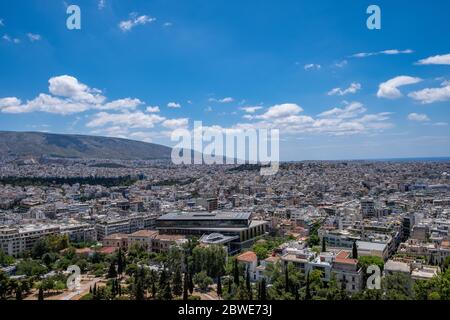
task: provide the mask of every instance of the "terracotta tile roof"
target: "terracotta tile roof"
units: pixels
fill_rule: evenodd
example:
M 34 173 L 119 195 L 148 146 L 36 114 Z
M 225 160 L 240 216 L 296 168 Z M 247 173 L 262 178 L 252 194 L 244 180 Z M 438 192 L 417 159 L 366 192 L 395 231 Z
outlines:
M 237 260 L 241 262 L 252 262 L 257 261 L 257 255 L 252 251 L 248 251 L 243 253 L 237 257 Z
M 109 254 L 113 253 L 119 249 L 115 247 L 104 247 L 100 249 L 99 252 L 105 254 Z
M 356 265 L 358 262 L 358 260 L 350 258 L 349 257 L 350 255 L 351 254 L 345 251 L 340 251 L 336 257 L 335 259 L 335 263 L 338 263 Z
M 158 235 L 159 234 L 158 231 L 152 230 L 140 230 L 136 232 L 130 235 L 130 236 L 141 237 L 153 237 Z

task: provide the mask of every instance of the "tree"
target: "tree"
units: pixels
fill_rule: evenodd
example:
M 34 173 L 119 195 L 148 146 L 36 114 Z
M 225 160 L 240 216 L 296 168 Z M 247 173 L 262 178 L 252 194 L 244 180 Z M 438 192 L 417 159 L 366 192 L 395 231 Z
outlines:
M 289 291 L 289 274 L 288 267 L 286 264 L 284 272 L 285 274 L 285 292 L 288 293 Z
M 109 268 L 107 277 L 111 279 L 112 278 L 117 278 L 117 273 L 114 259 L 113 262 L 112 260 Z
M 186 273 L 184 273 L 183 286 L 183 300 L 188 300 L 188 274 Z
M 220 298 L 222 295 L 222 289 L 221 278 L 219 275 L 217 282 L 217 294 Z
M 326 252 L 327 248 L 326 250 L 326 239 L 324 238 L 322 238 L 322 252 Z
M 39 301 L 43 301 L 44 299 L 44 292 L 42 286 L 39 287 L 38 295 L 38 299 Z
M 120 277 L 123 273 L 125 268 L 124 262 L 124 258 L 123 253 L 121 248 L 119 248 L 117 262 L 117 272 Z
M 253 299 L 253 295 L 250 279 L 250 274 L 248 269 L 247 268 L 246 279 L 246 287 L 248 294 L 248 299 L 251 300 Z
M 354 259 L 358 259 L 358 251 L 356 241 L 353 242 L 352 253 L 352 258 Z
M 264 301 L 267 299 L 266 288 L 266 280 L 267 279 L 263 278 L 260 284 L 260 295 L 259 300 Z
M 205 271 L 201 271 L 201 272 L 195 274 L 193 279 L 194 283 L 194 284 L 198 286 L 200 290 L 205 291 L 207 291 L 209 287 L 209 286 L 213 284 L 213 280 L 207 275 Z
M 171 300 L 172 298 L 172 294 L 170 286 L 170 280 L 165 269 L 163 269 L 159 278 L 158 289 L 158 293 L 157 295 L 159 300 Z
M 239 286 L 239 268 L 237 259 L 234 259 L 233 271 L 234 281 L 235 285 Z
M 413 293 L 411 280 L 409 276 L 400 272 L 396 272 L 391 275 L 386 275 L 382 281 L 382 287 L 384 294 L 384 298 L 387 300 L 409 300 L 413 298 Z
M 175 271 L 173 279 L 173 292 L 175 296 L 180 296 L 183 292 L 182 276 L 181 272 L 181 268 L 179 265 Z
M 133 292 L 135 300 L 142 301 L 140 300 L 145 300 L 145 291 L 144 286 L 145 276 L 145 272 L 143 268 L 141 267 L 138 272 L 134 277 L 134 281 Z

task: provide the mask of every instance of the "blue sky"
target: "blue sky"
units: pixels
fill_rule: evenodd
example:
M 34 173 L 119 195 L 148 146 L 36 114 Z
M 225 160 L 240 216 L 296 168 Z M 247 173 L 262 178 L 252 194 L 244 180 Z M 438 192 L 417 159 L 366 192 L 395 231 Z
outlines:
M 116 136 L 171 145 L 170 132 L 177 128 L 192 128 L 193 122 L 200 120 L 210 128 L 276 128 L 280 130 L 282 160 L 324 159 L 351 159 L 450 156 L 450 24 L 448 20 L 450 2 L 444 0 L 426 1 L 363 1 L 350 0 L 338 1 L 212 0 L 70 1 L 38 0 L 16 1 L 0 1 L 0 130 L 41 131 Z M 82 30 L 66 29 L 66 7 L 73 3 L 81 8 Z M 368 30 L 366 9 L 372 3 L 381 7 L 382 30 Z

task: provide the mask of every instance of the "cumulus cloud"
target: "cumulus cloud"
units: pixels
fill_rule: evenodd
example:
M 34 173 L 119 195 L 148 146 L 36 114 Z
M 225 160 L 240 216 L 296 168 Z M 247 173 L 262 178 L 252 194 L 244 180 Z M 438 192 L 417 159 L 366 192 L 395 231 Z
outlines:
M 163 127 L 171 129 L 185 128 L 188 126 L 189 120 L 188 118 L 181 118 L 177 119 L 171 119 L 165 120 L 162 124 Z
M 125 98 L 107 102 L 105 97 L 100 90 L 90 87 L 78 81 L 75 77 L 64 75 L 55 77 L 49 79 L 49 94 L 41 93 L 35 98 L 23 104 L 19 98 L 13 97 L 0 99 L 0 110 L 4 113 L 18 113 L 43 112 L 66 115 L 83 112 L 90 110 L 132 110 L 144 103 L 138 99 L 132 98 Z
M 123 32 L 127 32 L 131 31 L 134 27 L 141 25 L 143 25 L 154 22 L 157 19 L 147 15 L 143 15 L 139 16 L 135 13 L 131 13 L 133 14 L 130 14 L 130 19 L 122 21 L 119 23 L 119 27 Z
M 246 115 L 245 119 L 256 122 L 241 123 L 237 124 L 232 128 L 243 129 L 275 128 L 286 134 L 292 134 L 305 133 L 316 134 L 339 135 L 359 134 L 382 131 L 394 126 L 389 122 L 391 113 L 386 112 L 375 114 L 366 114 L 367 109 L 360 102 L 353 102 L 341 108 L 336 108 L 323 112 L 316 118 L 309 116 L 300 114 L 304 110 L 296 104 L 280 104 L 269 108 L 268 111 L 260 115 Z
M 167 105 L 168 108 L 176 109 L 181 108 L 181 105 L 179 103 L 173 102 L 169 102 Z
M 349 94 L 353 94 L 360 90 L 361 88 L 361 84 L 357 83 L 351 83 L 351 84 L 348 88 L 344 89 L 339 88 L 335 88 L 329 91 L 327 94 L 331 96 L 333 95 L 337 95 L 342 96 Z
M 425 122 L 430 121 L 430 118 L 425 114 L 412 113 L 407 116 L 408 120 L 418 122 Z
M 86 124 L 86 126 L 92 128 L 96 127 L 100 127 L 108 125 L 119 127 L 123 126 L 133 128 L 153 128 L 156 124 L 161 122 L 165 120 L 165 118 L 157 115 L 151 114 L 144 114 L 143 112 L 137 111 L 137 112 L 114 114 L 105 112 L 101 112 L 94 115 L 93 119 Z
M 402 97 L 402 94 L 398 88 L 402 86 L 414 84 L 418 83 L 422 81 L 422 79 L 416 77 L 404 76 L 399 76 L 380 84 L 377 94 L 378 97 L 381 98 L 396 99 Z
M 386 50 L 375 52 L 363 52 L 354 54 L 350 57 L 357 58 L 363 58 L 372 56 L 383 55 L 391 55 L 406 54 L 410 54 L 414 52 L 413 50 L 409 49 L 404 50 L 392 49 L 388 49 L 390 50 Z
M 159 106 L 153 106 L 155 107 L 150 106 L 146 108 L 146 111 L 149 113 L 159 113 L 160 111 L 160 110 Z
M 444 86 L 437 88 L 427 88 L 417 91 L 410 93 L 408 96 L 424 104 L 432 104 L 430 103 L 449 101 L 450 99 L 450 85 L 446 82 L 441 83 Z
M 263 114 L 259 116 L 257 116 L 257 118 L 262 119 L 273 119 L 290 116 L 295 115 L 303 111 L 301 107 L 296 104 L 290 103 L 284 103 L 286 104 L 275 105 L 271 107 Z
M 444 55 L 438 55 L 429 57 L 425 59 L 420 60 L 416 63 L 419 65 L 450 65 L 450 54 L 446 54 Z

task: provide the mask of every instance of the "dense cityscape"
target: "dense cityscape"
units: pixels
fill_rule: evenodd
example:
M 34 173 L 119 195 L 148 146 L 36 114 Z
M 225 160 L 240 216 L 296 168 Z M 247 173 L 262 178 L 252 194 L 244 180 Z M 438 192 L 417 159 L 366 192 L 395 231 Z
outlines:
M 79 160 L 25 157 L 3 159 L 0 165 L 0 299 L 23 300 L 343 300 L 351 299 L 388 300 L 448 300 L 450 275 L 450 161 L 316 161 L 283 163 L 275 176 L 261 176 L 255 165 L 176 166 L 167 161 L 131 161 Z M 70 287 L 71 265 L 80 268 L 80 282 L 76 287 Z

